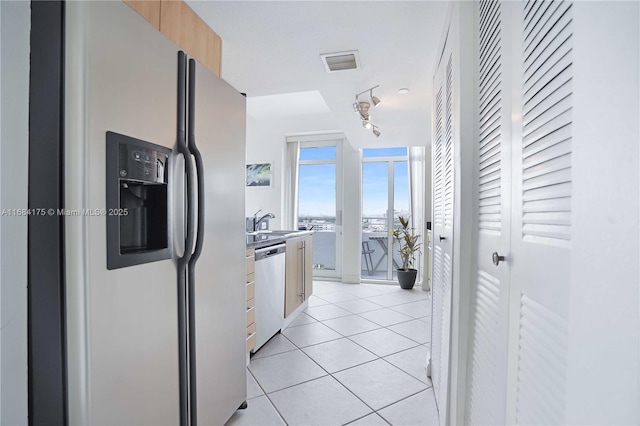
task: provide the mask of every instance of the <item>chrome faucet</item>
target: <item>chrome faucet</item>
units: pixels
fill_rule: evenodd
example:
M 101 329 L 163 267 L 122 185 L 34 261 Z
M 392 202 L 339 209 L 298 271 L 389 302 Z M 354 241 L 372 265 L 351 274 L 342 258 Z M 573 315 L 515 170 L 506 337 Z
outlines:
M 268 220 L 275 218 L 275 215 L 272 213 L 268 213 L 257 219 L 257 214 L 261 211 L 259 210 L 254 216 L 254 230 L 257 231 L 260 229 L 260 225 L 263 221 Z

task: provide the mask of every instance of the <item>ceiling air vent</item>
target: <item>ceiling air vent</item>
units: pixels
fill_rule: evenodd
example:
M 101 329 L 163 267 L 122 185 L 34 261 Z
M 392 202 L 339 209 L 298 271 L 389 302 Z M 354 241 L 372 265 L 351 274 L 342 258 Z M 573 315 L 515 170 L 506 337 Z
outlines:
M 322 59 L 328 73 L 339 71 L 349 70 L 359 68 L 358 50 L 353 51 L 349 51 L 330 53 L 322 54 L 320 55 Z

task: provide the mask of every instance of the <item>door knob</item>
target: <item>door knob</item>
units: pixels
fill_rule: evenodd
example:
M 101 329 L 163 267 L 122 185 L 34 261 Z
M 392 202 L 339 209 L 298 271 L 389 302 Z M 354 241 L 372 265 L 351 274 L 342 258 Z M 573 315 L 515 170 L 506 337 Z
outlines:
M 442 241 L 446 239 L 444 236 L 440 235 L 439 236 L 439 241 Z
M 505 256 L 501 256 L 496 252 L 495 251 L 492 255 L 492 260 L 494 265 L 498 266 L 501 261 L 505 261 Z

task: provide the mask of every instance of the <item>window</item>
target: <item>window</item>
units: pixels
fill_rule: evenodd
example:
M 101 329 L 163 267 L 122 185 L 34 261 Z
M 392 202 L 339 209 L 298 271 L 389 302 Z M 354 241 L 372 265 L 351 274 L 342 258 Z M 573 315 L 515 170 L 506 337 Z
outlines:
M 314 276 L 325 277 L 340 277 L 341 263 L 340 249 L 341 245 L 340 190 L 338 186 L 340 166 L 340 140 L 324 141 L 301 142 L 299 150 L 298 167 L 297 209 L 298 213 L 297 221 L 298 229 L 310 229 L 315 231 L 313 243 L 313 262 Z

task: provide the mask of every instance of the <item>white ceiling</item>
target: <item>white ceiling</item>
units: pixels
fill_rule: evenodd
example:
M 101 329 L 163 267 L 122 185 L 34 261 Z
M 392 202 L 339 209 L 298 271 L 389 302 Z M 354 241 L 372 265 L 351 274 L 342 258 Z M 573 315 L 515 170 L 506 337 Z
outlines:
M 447 7 L 447 2 L 423 1 L 187 1 L 188 5 L 223 39 L 222 77 L 239 91 L 247 93 L 253 117 L 273 114 L 326 112 L 327 107 L 334 116 L 339 130 L 343 131 L 354 147 L 397 146 L 430 144 L 430 119 L 431 75 Z M 376 85 L 381 85 L 373 93 L 383 101 L 378 107 L 371 109 L 371 121 L 380 127 L 381 136 L 377 139 L 370 130 L 365 130 L 352 107 L 356 94 Z M 319 54 L 358 49 L 361 69 L 327 73 Z M 401 95 L 396 92 L 403 87 L 411 89 L 407 95 Z
M 248 97 L 247 110 L 248 115 L 257 120 L 282 119 L 289 117 L 327 115 L 332 117 L 331 112 L 322 95 L 317 91 L 308 91 L 304 92 L 298 92 L 275 95 L 271 95 Z M 336 122 L 335 129 L 339 128 Z

